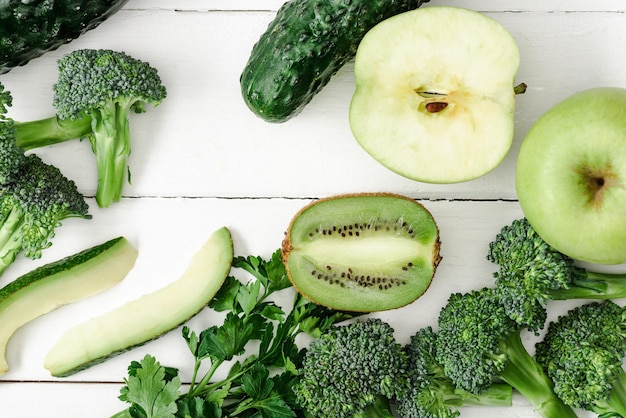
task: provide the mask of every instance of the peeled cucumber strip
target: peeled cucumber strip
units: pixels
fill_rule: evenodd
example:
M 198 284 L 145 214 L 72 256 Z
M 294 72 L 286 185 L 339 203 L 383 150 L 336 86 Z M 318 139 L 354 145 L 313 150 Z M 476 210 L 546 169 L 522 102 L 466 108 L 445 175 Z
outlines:
M 69 376 L 137 346 L 142 345 L 180 326 L 199 312 L 210 302 L 222 285 L 229 274 L 233 258 L 233 245 L 230 232 L 225 226 L 212 233 L 210 237 L 191 259 L 187 269 L 177 281 L 152 293 L 144 295 L 116 309 L 77 325 L 64 333 L 48 353 L 44 361 L 44 366 L 53 376 L 60 377 Z
M 59 307 L 93 295 L 108 289 L 123 279 L 134 265 L 138 252 L 124 237 L 117 237 L 106 242 L 38 268 L 18 278 L 0 290 L 0 376 L 10 370 L 6 358 L 6 351 L 9 340 L 16 330 L 25 324 Z

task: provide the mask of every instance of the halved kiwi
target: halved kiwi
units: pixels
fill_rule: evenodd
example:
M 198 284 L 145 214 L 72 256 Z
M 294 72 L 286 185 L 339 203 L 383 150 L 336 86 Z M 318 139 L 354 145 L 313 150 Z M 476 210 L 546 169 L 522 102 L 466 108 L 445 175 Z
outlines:
M 315 201 L 301 209 L 291 221 L 282 244 L 282 255 L 289 277 L 297 291 L 315 303 L 339 310 L 358 312 L 371 312 L 398 308 L 413 302 L 428 289 L 441 258 L 439 251 L 440 247 L 439 230 L 431 213 L 421 204 L 407 197 L 389 193 L 364 193 L 360 194 L 344 194 Z

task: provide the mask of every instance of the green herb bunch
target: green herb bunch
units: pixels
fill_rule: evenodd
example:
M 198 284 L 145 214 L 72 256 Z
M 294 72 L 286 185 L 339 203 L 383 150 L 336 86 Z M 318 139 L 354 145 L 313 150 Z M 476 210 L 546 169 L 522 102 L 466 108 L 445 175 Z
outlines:
M 316 338 L 334 324 L 354 316 L 355 314 L 330 310 L 308 301 L 296 292 L 291 309 L 288 313 L 269 298 L 280 291 L 291 287 L 278 249 L 268 261 L 254 256 L 233 258 L 233 267 L 245 270 L 255 278 L 246 284 L 234 277 L 229 277 L 209 306 L 213 310 L 226 313 L 223 323 L 196 333 L 186 326 L 182 327 L 182 334 L 193 357 L 195 371 L 185 392 L 177 369 L 161 365 L 153 356 L 147 355 L 140 361 L 133 361 L 129 368 L 119 399 L 130 404 L 129 408 L 115 415 L 114 418 L 205 418 L 250 417 L 276 418 L 304 416 L 295 401 L 292 388 L 298 381 L 305 350 L 298 347 L 296 337 L 303 332 Z M 217 370 L 229 369 L 225 378 L 215 379 Z

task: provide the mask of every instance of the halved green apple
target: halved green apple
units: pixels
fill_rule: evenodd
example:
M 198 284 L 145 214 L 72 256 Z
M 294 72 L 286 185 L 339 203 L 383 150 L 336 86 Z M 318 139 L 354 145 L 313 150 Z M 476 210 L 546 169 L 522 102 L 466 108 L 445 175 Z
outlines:
M 512 144 L 514 129 L 515 88 L 514 83 L 520 60 L 517 45 L 513 37 L 501 24 L 481 13 L 457 7 L 438 6 L 422 8 L 400 14 L 383 21 L 368 32 L 358 47 L 354 67 L 356 88 L 350 106 L 350 126 L 355 139 L 373 157 L 392 171 L 418 181 L 433 183 L 454 183 L 475 179 L 494 169 L 505 157 Z

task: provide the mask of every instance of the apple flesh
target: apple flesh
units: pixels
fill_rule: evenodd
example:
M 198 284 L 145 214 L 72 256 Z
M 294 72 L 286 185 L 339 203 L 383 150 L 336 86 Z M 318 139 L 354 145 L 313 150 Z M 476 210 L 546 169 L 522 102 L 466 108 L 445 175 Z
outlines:
M 417 181 L 432 183 L 454 183 L 475 179 L 494 169 L 508 153 L 513 140 L 515 98 L 514 81 L 519 65 L 519 52 L 514 38 L 500 23 L 478 12 L 456 7 L 438 6 L 422 8 L 400 14 L 383 21 L 369 31 L 359 45 L 355 59 L 355 90 L 350 106 L 349 119 L 353 137 L 375 159 L 394 172 Z
M 516 186 L 519 201 L 525 216 L 536 231 L 547 243 L 559 251 L 575 259 L 592 263 L 617 264 L 626 262 L 626 90 L 619 88 L 593 88 L 572 95 L 543 114 L 531 128 L 522 143 L 517 161 Z

